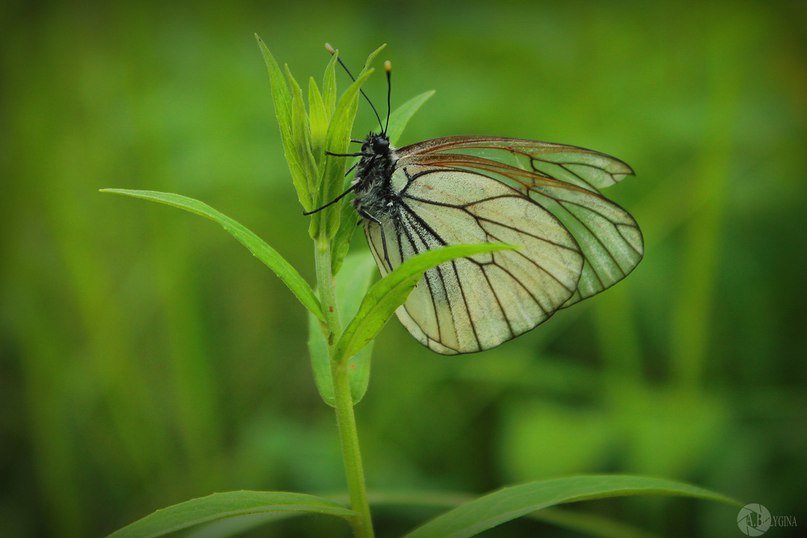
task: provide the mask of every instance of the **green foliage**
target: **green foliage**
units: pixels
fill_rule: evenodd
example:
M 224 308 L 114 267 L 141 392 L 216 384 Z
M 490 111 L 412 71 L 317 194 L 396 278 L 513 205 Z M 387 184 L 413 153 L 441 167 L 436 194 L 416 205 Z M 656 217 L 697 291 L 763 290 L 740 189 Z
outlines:
M 109 538 L 148 538 L 161 536 L 202 524 L 244 515 L 296 513 L 305 513 L 334 516 L 345 519 L 355 515 L 352 511 L 330 500 L 306 494 L 283 492 L 261 491 L 232 491 L 221 493 L 215 493 L 205 497 L 194 499 L 159 510 L 111 534 Z

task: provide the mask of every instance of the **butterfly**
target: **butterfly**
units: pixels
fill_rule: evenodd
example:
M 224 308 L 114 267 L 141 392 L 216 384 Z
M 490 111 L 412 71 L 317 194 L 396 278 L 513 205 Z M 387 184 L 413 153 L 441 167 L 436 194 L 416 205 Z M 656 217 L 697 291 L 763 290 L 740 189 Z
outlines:
M 364 92 L 379 121 L 380 130 L 354 142 L 362 144 L 359 153 L 329 155 L 360 157 L 350 188 L 318 211 L 353 192 L 352 205 L 361 217 L 368 245 L 383 276 L 414 255 L 446 245 L 493 242 L 517 245 L 520 249 L 481 254 L 446 262 L 426 272 L 404 304 L 396 310 L 397 317 L 412 336 L 435 352 L 448 355 L 487 350 L 535 328 L 558 311 L 605 290 L 627 276 L 643 258 L 643 236 L 635 219 L 624 209 L 598 192 L 635 173 L 628 164 L 607 154 L 575 146 L 495 136 L 454 136 L 427 140 L 397 149 L 391 145 L 388 137 L 391 65 L 386 61 L 388 113 L 385 126 Z

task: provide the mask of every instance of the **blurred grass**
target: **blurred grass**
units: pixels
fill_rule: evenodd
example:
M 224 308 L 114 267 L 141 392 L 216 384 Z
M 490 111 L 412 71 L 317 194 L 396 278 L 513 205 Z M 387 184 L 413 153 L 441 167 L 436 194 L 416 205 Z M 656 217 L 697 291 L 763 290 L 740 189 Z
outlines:
M 318 399 L 305 354 L 305 315 L 279 282 L 220 230 L 173 211 L 100 196 L 95 190 L 109 186 L 175 191 L 204 200 L 256 230 L 311 278 L 311 249 L 283 157 L 264 70 L 252 36 L 257 31 L 298 77 L 319 73 L 327 59 L 320 45 L 332 41 L 352 67 L 382 41 L 395 67 L 395 103 L 431 88 L 438 93 L 410 125 L 403 142 L 451 134 L 497 134 L 571 143 L 613 153 L 635 166 L 639 175 L 607 192 L 636 216 L 647 239 L 647 257 L 629 279 L 603 295 L 565 312 L 529 335 L 486 354 L 452 359 L 429 354 L 393 321 L 377 343 L 370 391 L 358 410 L 370 488 L 485 491 L 501 485 L 569 472 L 642 471 L 695 482 L 803 519 L 802 477 L 807 475 L 805 405 L 804 179 L 807 90 L 804 4 L 731 2 L 684 8 L 673 2 L 465 4 L 461 10 L 422 4 L 291 5 L 202 3 L 192 7 L 151 4 L 8 3 L 1 9 L 0 164 L 3 179 L 0 282 L 3 300 L 0 309 L 0 534 L 18 536 L 88 536 L 107 532 L 157 507 L 220 490 L 250 488 L 320 491 L 344 488 L 332 417 Z M 732 511 L 678 500 L 632 499 L 593 506 L 664 535 L 724 535 L 735 531 Z M 281 535 L 324 533 L 323 521 L 281 524 Z M 394 532 L 415 524 L 383 513 L 380 530 Z M 545 529 L 532 521 L 505 527 L 514 537 Z M 362 107 L 357 133 L 373 128 L 372 114 Z M 367 86 L 379 104 L 385 87 L 381 76 Z

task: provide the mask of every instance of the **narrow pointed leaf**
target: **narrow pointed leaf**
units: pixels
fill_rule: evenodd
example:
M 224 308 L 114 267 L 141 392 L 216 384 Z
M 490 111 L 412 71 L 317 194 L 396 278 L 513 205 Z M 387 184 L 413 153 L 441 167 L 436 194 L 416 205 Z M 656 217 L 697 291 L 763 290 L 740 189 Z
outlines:
M 394 110 L 391 114 L 389 127 L 387 134 L 392 145 L 396 145 L 406 126 L 413 116 L 426 101 L 434 95 L 435 91 L 431 90 L 420 94 L 410 99 Z
M 325 139 L 327 132 L 330 115 L 327 111 L 321 94 L 314 78 L 310 76 L 309 81 L 308 96 L 310 121 L 311 149 L 316 162 L 320 163 L 323 157 Z
M 590 536 L 601 538 L 654 538 L 655 535 L 637 527 L 591 512 L 585 512 L 578 509 L 545 508 L 541 510 L 532 512 L 523 517 L 543 522 Z M 372 491 L 368 494 L 371 506 L 415 506 L 430 507 L 435 509 L 452 508 L 471 501 L 475 498 L 467 493 L 431 491 Z M 346 502 L 348 497 L 332 497 L 336 500 Z
M 307 309 L 320 320 L 325 320 L 320 303 L 310 286 L 289 262 L 253 232 L 241 224 L 204 203 L 195 199 L 176 194 L 152 191 L 119 189 L 104 189 L 100 191 L 147 200 L 167 205 L 188 211 L 218 223 L 229 233 L 278 276 Z
M 214 494 L 180 503 L 157 511 L 111 534 L 109 538 L 138 538 L 157 537 L 205 523 L 248 514 L 263 514 L 306 513 L 335 516 L 345 519 L 353 517 L 356 513 L 333 501 L 311 495 L 285 492 L 243 491 L 233 491 Z
M 317 166 L 312 149 L 311 138 L 311 132 L 308 114 L 307 114 L 301 88 L 289 70 L 288 65 L 284 65 L 285 70 L 292 96 L 292 146 L 309 190 L 313 192 L 316 188 L 319 175 Z
M 332 241 L 332 274 L 337 275 L 341 268 L 343 260 L 349 251 L 351 240 L 355 232 L 360 217 L 348 198 L 341 202 L 339 227 Z
M 407 260 L 373 285 L 365 296 L 356 315 L 347 326 L 336 346 L 333 360 L 340 361 L 356 354 L 366 345 L 374 339 L 398 307 L 405 302 L 408 296 L 426 271 L 447 261 L 477 254 L 518 248 L 512 245 L 487 243 L 485 244 L 468 244 L 447 246 L 422 253 Z
M 334 390 L 330 368 L 330 361 L 326 339 L 323 333 L 323 324 L 316 317 L 309 313 L 308 316 L 308 334 L 307 345 L 316 387 L 323 401 L 331 407 L 335 407 L 335 403 Z
M 269 77 L 276 117 L 279 125 L 285 156 L 296 192 L 301 205 L 306 211 L 313 208 L 312 189 L 308 186 L 312 181 L 309 176 L 310 172 L 306 168 L 307 163 L 302 160 L 295 148 L 294 136 L 292 122 L 293 111 L 292 102 L 292 94 L 287 84 L 286 80 L 277 62 L 261 38 L 256 34 L 255 36 L 267 67 Z
M 337 50 L 331 57 L 330 61 L 327 65 L 323 75 L 323 87 L 322 94 L 326 112 L 329 121 L 335 109 L 337 95 L 335 67 L 338 60 L 339 53 Z
M 336 295 L 341 319 L 349 319 L 355 315 L 375 273 L 375 262 L 369 252 L 363 251 L 345 258 L 343 275 L 336 279 Z M 332 378 L 327 346 L 319 323 L 313 315 L 309 315 L 309 335 L 308 344 L 317 388 L 324 401 L 331 406 L 335 406 Z M 366 392 L 369 381 L 372 346 L 372 342 L 349 359 L 349 375 L 352 398 L 354 405 L 362 399 Z
M 437 517 L 409 534 L 409 538 L 444 537 L 459 538 L 473 536 L 501 524 L 526 515 L 534 511 L 566 503 L 622 496 L 651 495 L 683 496 L 735 505 L 740 505 L 737 501 L 722 495 L 696 486 L 669 480 L 649 477 L 622 475 L 590 475 L 568 477 L 535 482 L 504 488 L 466 503 Z
M 244 536 L 246 532 L 255 528 L 263 526 L 270 523 L 287 519 L 294 517 L 306 515 L 304 512 L 276 512 L 278 513 L 260 514 L 252 514 L 235 516 L 203 524 L 193 528 L 181 536 L 184 538 L 227 538 L 239 536 Z M 621 538 L 633 538 L 631 537 L 618 537 Z
M 365 62 L 364 66 L 364 70 L 369 69 L 373 61 L 387 45 L 385 43 L 382 44 L 376 49 L 369 54 Z
M 599 538 L 655 538 L 656 535 L 648 531 L 631 525 L 596 513 L 577 510 L 552 508 L 547 508 L 529 514 L 525 517 L 582 534 Z
M 261 38 L 256 34 L 255 36 L 262 54 L 269 73 L 270 81 L 270 85 L 272 92 L 274 105 L 278 123 L 281 130 L 290 133 L 291 129 L 291 95 L 285 80 L 275 59 Z

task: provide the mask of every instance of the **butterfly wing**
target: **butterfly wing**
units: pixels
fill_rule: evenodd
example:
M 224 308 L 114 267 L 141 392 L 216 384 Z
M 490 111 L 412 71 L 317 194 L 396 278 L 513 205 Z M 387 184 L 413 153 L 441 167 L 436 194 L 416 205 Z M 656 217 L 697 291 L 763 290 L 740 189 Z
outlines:
M 415 338 L 435 351 L 445 354 L 475 352 L 493 347 L 531 329 L 548 318 L 576 292 L 584 261 L 579 246 L 562 222 L 549 211 L 516 189 L 482 173 L 439 166 L 410 165 L 396 168 L 392 183 L 401 201 L 381 223 L 365 221 L 365 231 L 373 254 L 382 272 L 387 273 L 408 258 L 426 250 L 445 245 L 467 243 L 504 242 L 521 246 L 519 251 L 501 251 L 447 262 L 427 272 L 396 315 Z
M 615 157 L 599 152 L 575 146 L 512 138 L 498 137 L 454 136 L 428 140 L 399 149 L 397 153 L 402 162 L 428 155 L 451 154 L 469 152 L 492 161 L 510 165 L 520 169 L 529 170 L 541 176 L 549 177 L 596 192 L 612 185 L 634 173 L 630 166 Z
M 597 189 L 612 185 L 633 172 L 628 165 L 617 159 L 601 153 L 576 147 L 517 139 L 485 137 L 450 137 L 423 142 L 398 150 L 399 166 L 418 165 L 437 169 L 473 171 L 515 187 L 557 218 L 576 240 L 584 259 L 582 273 L 575 292 L 562 306 L 566 307 L 605 290 L 629 274 L 643 257 L 643 238 L 637 223 L 629 213 L 600 194 Z M 493 160 L 490 155 L 502 160 Z

